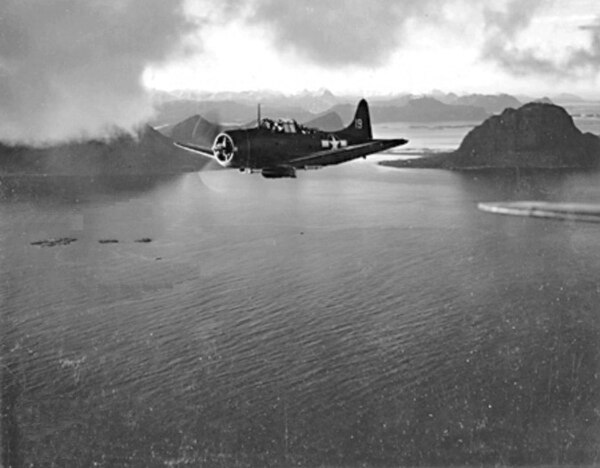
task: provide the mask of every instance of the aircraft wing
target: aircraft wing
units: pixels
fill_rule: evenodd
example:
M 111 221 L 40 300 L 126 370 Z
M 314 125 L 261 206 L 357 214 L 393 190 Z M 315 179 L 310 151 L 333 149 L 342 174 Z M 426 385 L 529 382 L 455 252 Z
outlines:
M 215 159 L 215 157 L 212 149 L 208 148 L 202 147 L 188 143 L 174 142 L 174 145 L 185 150 L 208 158 Z
M 322 166 L 338 164 L 371 154 L 383 151 L 390 148 L 406 144 L 409 140 L 401 139 L 388 139 L 384 140 L 372 140 L 368 142 L 334 149 L 328 149 L 290 160 L 288 163 L 293 167 L 300 168 L 307 166 Z

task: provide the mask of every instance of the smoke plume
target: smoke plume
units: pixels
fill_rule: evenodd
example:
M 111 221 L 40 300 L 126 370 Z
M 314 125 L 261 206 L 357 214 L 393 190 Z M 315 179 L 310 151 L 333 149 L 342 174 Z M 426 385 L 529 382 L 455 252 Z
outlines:
M 29 143 L 41 145 L 63 140 L 105 136 L 116 128 L 130 130 L 150 115 L 152 108 L 141 84 L 141 76 L 145 66 L 165 60 L 191 28 L 182 11 L 182 0 L 167 1 L 161 0 L 1 0 L 0 5 L 0 140 L 11 143 Z

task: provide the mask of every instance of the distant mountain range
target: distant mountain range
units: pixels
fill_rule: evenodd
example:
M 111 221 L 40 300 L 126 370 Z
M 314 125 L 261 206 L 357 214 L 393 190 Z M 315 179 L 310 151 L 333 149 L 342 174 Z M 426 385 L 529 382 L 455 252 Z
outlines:
M 292 118 L 300 122 L 307 122 L 321 117 L 325 114 L 333 112 L 339 115 L 346 124 L 352 119 L 358 98 L 337 98 L 330 93 L 325 93 L 319 97 L 297 96 L 291 100 L 273 96 L 266 96 L 264 101 L 250 102 L 247 95 L 236 98 L 240 100 L 215 100 L 209 99 L 201 101 L 188 99 L 164 100 L 157 105 L 157 115 L 151 123 L 158 128 L 172 126 L 194 115 L 201 115 L 207 120 L 223 125 L 243 125 L 256 120 L 258 113 L 258 102 L 261 102 L 261 115 L 276 119 L 281 118 Z M 369 100 L 372 117 L 375 122 L 428 122 L 451 121 L 477 121 L 504 110 L 508 107 L 519 107 L 522 103 L 515 98 L 506 94 L 494 95 L 479 95 L 475 94 L 463 96 L 448 94 L 436 98 L 428 96 L 403 95 L 387 97 L 376 97 Z M 326 111 L 315 112 L 314 109 L 323 108 L 325 104 L 330 105 Z M 258 99 L 262 96 L 252 96 Z M 219 95 L 214 97 L 227 97 Z
M 391 104 L 383 102 L 377 102 L 370 105 L 371 115 L 374 122 L 382 123 L 385 122 L 429 122 L 452 121 L 475 121 L 483 119 L 489 115 L 483 108 L 469 105 L 456 105 L 446 104 L 440 101 L 430 97 L 411 98 L 404 104 Z M 355 105 L 351 104 L 342 104 L 333 107 L 331 111 L 338 113 L 341 117 L 343 121 L 348 122 L 352 119 Z
M 262 115 L 274 118 L 292 118 L 304 123 L 327 112 L 337 112 L 347 124 L 352 117 L 357 102 L 362 96 L 337 96 L 327 90 L 320 90 L 316 92 L 304 92 L 293 95 L 265 91 L 257 92 L 186 93 L 182 92 L 173 94 L 159 93 L 155 95 L 157 114 L 151 125 L 159 127 L 176 124 L 194 115 L 201 115 L 210 121 L 223 124 L 242 125 L 257 119 L 257 107 L 260 102 Z M 374 96 L 368 97 L 374 121 L 383 122 L 413 121 L 420 122 L 453 121 L 475 121 L 501 112 L 507 108 L 517 108 L 525 103 L 535 101 L 578 104 L 585 100 L 573 94 L 562 94 L 552 97 L 534 98 L 526 96 L 517 97 L 507 94 L 469 94 L 463 95 L 434 91 L 427 95 L 401 94 Z

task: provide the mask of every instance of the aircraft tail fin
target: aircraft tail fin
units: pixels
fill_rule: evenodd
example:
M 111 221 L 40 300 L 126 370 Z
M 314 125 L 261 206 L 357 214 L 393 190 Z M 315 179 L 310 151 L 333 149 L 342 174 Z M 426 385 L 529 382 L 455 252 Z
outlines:
M 342 130 L 340 133 L 356 141 L 367 141 L 373 139 L 369 108 L 366 100 L 362 99 L 359 103 L 352 121 L 349 126 Z

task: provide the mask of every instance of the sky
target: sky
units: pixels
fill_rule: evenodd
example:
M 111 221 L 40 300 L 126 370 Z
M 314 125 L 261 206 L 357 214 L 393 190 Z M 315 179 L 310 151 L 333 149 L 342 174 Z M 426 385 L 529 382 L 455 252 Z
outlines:
M 536 97 L 567 92 L 600 99 L 600 2 L 593 0 L 376 0 L 57 0 L 1 0 L 0 5 L 0 142 L 46 145 L 66 140 L 107 137 L 123 130 L 133 132 L 153 114 L 152 90 L 226 91 L 273 90 L 288 93 L 326 88 L 338 94 L 369 95 L 430 92 L 436 90 L 460 93 L 498 93 L 527 94 Z

